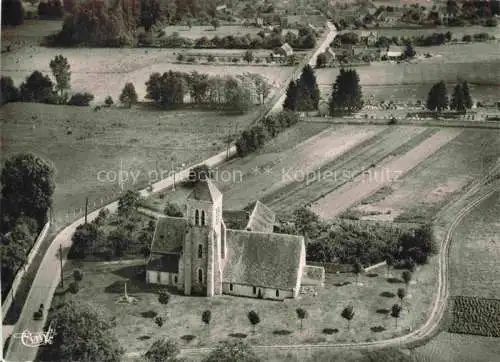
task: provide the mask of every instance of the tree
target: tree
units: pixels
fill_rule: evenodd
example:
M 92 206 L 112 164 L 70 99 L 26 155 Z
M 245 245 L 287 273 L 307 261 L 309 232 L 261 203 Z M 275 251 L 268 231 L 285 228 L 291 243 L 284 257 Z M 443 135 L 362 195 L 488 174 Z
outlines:
M 17 243 L 13 242 L 9 242 L 8 244 L 0 244 L 0 248 L 2 257 L 1 261 L 2 273 L 2 281 L 10 279 L 8 276 L 14 278 L 14 276 L 21 267 L 26 263 L 27 257 L 27 251 L 25 247 L 20 247 Z
M 70 283 L 69 288 L 70 293 L 74 294 L 78 293 L 79 289 L 80 291 L 79 283 L 75 282 L 71 282 L 73 283 Z
M 126 83 L 119 98 L 120 102 L 127 105 L 128 107 L 129 108 L 138 101 L 138 97 L 133 83 L 128 82 L 130 83 Z
M 468 83 L 465 80 L 462 84 L 463 99 L 464 99 L 465 108 L 468 109 L 472 108 L 473 102 L 471 97 Z
M 389 275 L 389 271 L 391 266 L 393 266 L 395 261 L 393 256 L 391 254 L 387 254 L 385 258 L 386 262 L 387 270 L 387 275 Z
M 168 216 L 175 217 L 183 217 L 183 214 L 178 204 L 172 202 L 168 202 L 165 207 L 164 210 L 164 214 Z
M 2 0 L 2 21 L 1 19 L 2 26 L 6 25 L 10 25 L 15 26 L 23 24 L 24 20 L 24 9 L 21 0 Z
M 359 83 L 359 77 L 357 71 L 352 69 L 348 70 L 341 69 L 333 86 L 331 99 L 329 104 L 330 112 L 332 116 L 359 111 L 363 106 L 362 94 L 361 87 Z
M 316 68 L 323 68 L 326 66 L 327 62 L 327 57 L 325 53 L 321 53 L 317 56 L 316 63 Z
M 75 269 L 72 274 L 75 282 L 79 282 L 82 281 L 83 277 L 83 274 L 81 270 L 77 269 Z
M 448 107 L 448 99 L 446 87 L 445 82 L 441 81 L 433 86 L 429 92 L 426 104 L 426 106 L 429 110 L 434 111 L 440 112 Z
M 90 102 L 94 99 L 94 95 L 90 93 L 86 92 L 82 93 L 77 93 L 73 94 L 68 102 L 68 105 L 75 106 L 89 106 Z
M 391 309 L 391 315 L 394 319 L 395 317 L 395 325 L 397 329 L 397 321 L 400 316 L 400 313 L 402 309 L 400 305 L 398 304 L 394 304 Z
M 403 300 L 405 298 L 406 294 L 406 290 L 403 288 L 398 288 L 397 293 L 397 295 L 401 302 L 401 306 L 402 308 Z
M 241 341 L 223 341 L 217 348 L 211 352 L 204 362 L 236 362 L 234 361 L 243 362 L 260 362 L 260 360 L 252 350 L 250 346 Z
M 359 276 L 364 270 L 363 266 L 362 265 L 359 261 L 360 260 L 356 260 L 356 262 L 354 264 L 354 271 L 356 275 L 356 283 L 359 284 Z
M 157 316 L 154 321 L 157 326 L 161 328 L 163 325 L 165 321 L 163 317 L 159 316 Z
M 122 257 L 129 247 L 130 241 L 123 228 L 118 228 L 113 230 L 108 234 L 107 239 L 107 244 L 113 249 L 115 257 Z
M 69 256 L 71 258 L 77 258 L 82 259 L 91 254 L 95 246 L 99 244 L 104 238 L 104 234 L 97 224 L 91 223 L 82 224 L 77 227 L 72 237 L 73 244 L 70 251 Z
M 416 55 L 416 53 L 411 43 L 408 43 L 405 48 L 404 53 L 405 58 L 414 58 Z
M 409 271 L 407 270 L 402 272 L 402 278 L 406 286 L 407 289 L 412 278 L 412 273 Z
M 293 219 L 296 227 L 300 234 L 307 236 L 314 237 L 317 232 L 318 223 L 319 221 L 319 217 L 307 207 L 302 207 L 295 210 L 293 214 Z
M 28 102 L 50 102 L 53 98 L 53 84 L 49 77 L 43 75 L 40 71 L 35 71 L 30 75 L 26 79 L 20 86 L 20 94 L 23 101 Z
M 283 107 L 285 110 L 294 111 L 296 110 L 297 106 L 298 89 L 297 84 L 296 82 L 292 80 L 289 84 L 289 85 L 286 92 L 286 98 L 284 102 Z
M 129 215 L 137 210 L 140 205 L 140 195 L 138 191 L 128 190 L 118 201 L 118 214 L 124 216 Z
M 217 30 L 218 27 L 220 27 L 220 23 L 218 19 L 214 18 L 215 19 L 212 19 L 210 23 L 214 28 L 214 30 Z
M 169 293 L 167 291 L 163 290 L 164 291 L 160 291 L 159 295 L 158 300 L 160 303 L 165 305 L 169 302 L 171 297 Z
M 62 98 L 65 91 L 70 89 L 70 81 L 71 77 L 70 66 L 68 62 L 67 58 L 61 55 L 57 55 L 50 63 L 50 67 L 53 75 L 56 81 L 55 90 Z
M 250 50 L 246 50 L 243 56 L 243 58 L 246 62 L 247 61 L 248 64 L 252 62 L 254 60 L 254 56 L 252 51 Z
M 250 90 L 241 86 L 236 79 L 231 77 L 226 80 L 224 91 L 224 95 L 226 102 L 226 109 L 230 111 L 234 111 L 242 114 L 248 111 L 252 103 Z
M 114 103 L 113 98 L 111 96 L 107 96 L 105 99 L 105 104 L 107 107 L 111 107 Z
M 463 89 L 461 84 L 457 84 L 454 88 L 451 99 L 450 104 L 450 109 L 453 110 L 463 113 L 466 109 L 465 104 Z
M 139 22 L 140 25 L 144 26 L 145 31 L 148 32 L 150 31 L 152 26 L 160 19 L 161 15 L 160 3 L 156 0 L 141 0 L 140 4 L 141 6 Z
M 162 339 L 156 340 L 145 354 L 144 357 L 147 362 L 172 362 L 177 361 L 177 357 L 180 353 L 180 349 L 175 341 L 171 339 L 166 339 Z
M 7 219 L 6 226 L 11 225 L 22 215 L 35 219 L 40 226 L 46 223 L 48 210 L 52 205 L 52 197 L 55 187 L 53 179 L 55 172 L 54 168 L 42 159 L 32 154 L 19 154 L 13 156 L 6 161 L 0 177 L 0 183 L 2 186 L 2 209 L 3 217 Z
M 15 86 L 11 77 L 2 76 L 0 79 L 0 91 L 1 95 L 0 106 L 6 103 L 18 101 L 20 97 L 19 91 Z
M 316 77 L 313 69 L 308 63 L 303 69 L 300 77 L 297 83 L 298 89 L 298 99 L 300 100 L 307 99 L 307 102 L 304 103 L 305 107 L 297 107 L 298 110 L 313 110 L 318 108 L 319 101 L 320 97 L 320 92 L 317 83 Z
M 302 329 L 303 320 L 307 318 L 308 315 L 306 310 L 302 308 L 298 308 L 297 307 L 296 312 L 298 319 L 300 319 L 300 323 L 301 323 L 300 327 L 301 331 Z
M 252 325 L 253 329 L 253 333 L 255 333 L 255 326 L 260 323 L 260 318 L 258 314 L 254 311 L 253 310 L 249 312 L 247 316 L 249 320 Z
M 353 318 L 355 314 L 354 310 L 352 305 L 348 305 L 348 306 L 344 308 L 341 314 L 341 317 L 347 320 L 348 324 L 348 332 L 350 329 L 350 322 Z
M 209 310 L 204 310 L 202 314 L 202 319 L 203 323 L 204 323 L 208 326 L 210 324 L 211 318 L 211 311 Z
M 97 361 L 120 362 L 125 350 L 120 345 L 113 333 L 116 323 L 108 314 L 105 310 L 96 305 L 75 300 L 72 300 L 56 310 L 54 315 L 50 321 L 55 329 L 54 339 L 52 344 L 48 344 L 46 348 L 49 358 L 45 359 L 54 361 L 58 360 L 63 361 Z
M 256 93 L 259 97 L 259 104 L 263 104 L 265 99 L 269 96 L 270 92 L 270 86 L 268 82 L 266 81 L 264 77 L 259 74 L 252 74 L 251 76 L 254 82 L 255 86 L 255 91 Z

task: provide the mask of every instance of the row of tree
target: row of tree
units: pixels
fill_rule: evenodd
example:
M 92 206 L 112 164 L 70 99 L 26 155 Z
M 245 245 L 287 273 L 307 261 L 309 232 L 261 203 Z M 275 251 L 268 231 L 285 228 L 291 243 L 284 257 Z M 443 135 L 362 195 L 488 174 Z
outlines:
M 437 83 L 430 89 L 426 103 L 427 110 L 440 112 L 449 108 L 460 113 L 465 113 L 467 109 L 471 108 L 473 104 L 468 84 L 466 81 L 459 83 L 455 86 L 450 100 L 448 96 L 446 85 L 443 80 Z
M 197 72 L 188 73 L 169 71 L 162 74 L 154 72 L 146 83 L 146 98 L 151 100 L 163 108 L 167 109 L 184 104 L 186 95 L 190 96 L 191 103 L 199 105 L 209 106 L 218 109 L 244 113 L 252 106 L 254 96 L 251 91 L 251 87 L 255 89 L 255 93 L 261 103 L 269 94 L 270 88 L 267 82 L 262 76 L 254 74 L 248 74 L 241 76 L 234 77 L 230 76 L 210 76 L 206 74 L 201 74 Z

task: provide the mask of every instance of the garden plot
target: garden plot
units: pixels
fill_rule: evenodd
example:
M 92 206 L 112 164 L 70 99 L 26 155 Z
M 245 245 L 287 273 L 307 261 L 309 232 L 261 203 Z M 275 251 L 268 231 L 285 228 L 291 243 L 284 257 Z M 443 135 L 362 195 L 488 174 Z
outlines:
M 466 129 L 447 145 L 431 156 L 402 178 L 391 184 L 391 190 L 381 190 L 381 194 L 374 201 L 366 200 L 351 210 L 357 213 L 363 219 L 379 220 L 380 219 L 404 222 L 424 222 L 430 219 L 447 201 L 454 194 L 493 165 L 500 156 L 500 131 L 496 130 Z
M 222 166 L 216 181 L 220 190 L 224 193 L 224 206 L 229 209 L 238 209 L 247 205 L 250 201 L 261 198 L 265 195 L 276 191 L 297 179 L 304 180 L 307 174 L 313 172 L 358 144 L 370 138 L 383 131 L 386 127 L 372 126 L 364 126 L 362 127 L 345 125 L 332 127 L 313 137 L 281 152 L 266 152 L 266 147 L 258 154 L 235 160 Z M 230 180 L 226 181 L 221 177 L 226 173 L 234 175 Z M 271 143 L 268 147 L 273 147 Z
M 312 205 L 312 209 L 321 217 L 326 219 L 334 217 L 354 204 L 373 193 L 384 186 L 388 185 L 396 179 L 400 177 L 416 166 L 428 157 L 460 134 L 462 130 L 452 129 L 443 129 L 425 140 L 418 145 L 401 156 L 387 159 L 379 165 L 363 173 L 350 182 L 335 190 L 323 198 L 317 201 Z
M 146 95 L 146 82 L 152 73 L 157 72 L 163 73 L 170 70 L 174 71 L 189 72 L 195 71 L 212 75 L 241 75 L 245 73 L 261 74 L 276 91 L 291 74 L 294 67 L 278 66 L 226 65 L 210 65 L 184 64 L 174 64 L 170 58 L 163 53 L 163 49 L 147 48 L 63 48 L 45 48 L 37 46 L 24 48 L 15 52 L 2 54 L 2 75 L 11 77 L 17 86 L 24 81 L 26 77 L 37 69 L 45 74 L 51 74 L 49 63 L 57 55 L 61 54 L 67 58 L 71 68 L 71 85 L 73 91 L 85 91 L 94 94 L 96 101 L 104 101 L 105 97 L 110 95 L 117 100 L 126 82 L 133 82 L 140 100 Z

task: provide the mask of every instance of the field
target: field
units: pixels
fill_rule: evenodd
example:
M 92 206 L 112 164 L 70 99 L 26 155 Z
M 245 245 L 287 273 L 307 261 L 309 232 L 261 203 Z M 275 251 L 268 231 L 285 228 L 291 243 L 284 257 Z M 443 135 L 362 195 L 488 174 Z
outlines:
M 95 95 L 95 101 L 103 101 L 106 96 L 111 95 L 114 100 L 118 98 L 126 82 L 133 82 L 140 100 L 146 95 L 146 82 L 151 74 L 155 72 L 177 71 L 188 72 L 196 71 L 212 75 L 235 75 L 247 73 L 253 73 L 263 75 L 275 89 L 292 74 L 293 67 L 279 66 L 217 65 L 173 64 L 164 54 L 164 49 L 126 48 L 115 49 L 111 48 L 67 48 L 63 49 L 34 46 L 21 49 L 15 52 L 2 54 L 2 75 L 11 77 L 17 86 L 33 71 L 38 70 L 46 74 L 50 74 L 49 62 L 57 55 L 62 54 L 67 58 L 71 67 L 71 85 L 73 91 L 87 91 Z
M 498 218 L 500 211 L 500 194 L 498 191 L 465 217 L 455 231 L 450 247 L 449 256 L 450 290 L 450 297 L 458 296 L 491 298 L 500 299 L 500 271 L 498 262 L 500 247 L 500 224 Z M 443 362 L 454 361 L 467 362 L 471 361 L 484 362 L 496 361 L 500 353 L 500 346 L 498 338 L 442 332 L 427 344 L 415 350 L 416 361 L 432 361 Z
M 429 157 L 403 177 L 390 185 L 391 189 L 383 189 L 372 201 L 366 200 L 350 210 L 360 214 L 362 219 L 407 221 L 412 222 L 419 222 L 428 220 L 454 195 L 470 182 L 494 164 L 500 155 L 500 131 L 492 130 L 469 129 L 462 131 L 460 135 L 438 151 Z
M 178 25 L 174 26 L 168 26 L 163 28 L 167 36 L 171 35 L 177 31 L 181 37 L 195 39 L 203 37 L 212 38 L 216 36 L 221 37 L 232 35 L 233 36 L 243 36 L 247 34 L 253 35 L 257 35 L 262 29 L 258 27 L 250 26 L 247 27 L 239 25 L 227 25 L 221 26 L 214 30 L 213 26 L 208 25 L 206 26 L 192 26 L 190 30 L 186 25 Z M 292 29 L 282 29 L 285 33 L 289 31 L 298 34 L 298 30 Z
M 143 260 L 134 264 L 120 265 L 110 265 L 90 263 L 79 263 L 66 267 L 65 274 L 69 284 L 72 268 L 77 267 L 82 269 L 84 276 L 79 293 L 75 297 L 81 300 L 94 302 L 109 310 L 118 319 L 116 333 L 121 343 L 129 351 L 144 350 L 158 334 L 175 339 L 181 346 L 192 347 L 210 346 L 221 340 L 240 338 L 254 345 L 271 344 L 342 342 L 380 340 L 405 333 L 410 329 L 415 329 L 425 318 L 428 309 L 419 306 L 428 306 L 434 292 L 435 274 L 435 264 L 422 266 L 415 274 L 416 283 L 410 284 L 408 296 L 403 304 L 404 308 L 396 329 L 394 319 L 386 313 L 398 300 L 395 295 L 397 288 L 403 286 L 401 282 L 389 283 L 384 276 L 385 267 L 375 273 L 360 277 L 360 285 L 356 284 L 354 276 L 349 274 L 335 275 L 328 274 L 325 287 L 318 290 L 318 296 L 304 294 L 298 299 L 283 302 L 226 296 L 210 298 L 174 294 L 167 306 L 159 304 L 155 287 L 143 283 Z M 140 299 L 135 305 L 116 304 L 116 300 L 123 291 L 123 281 L 128 278 L 128 294 Z M 343 308 L 351 302 L 356 314 L 347 331 L 347 322 L 339 316 Z M 151 310 L 166 318 L 165 325 L 160 329 L 153 321 L 141 314 Z M 261 323 L 256 326 L 254 334 L 245 314 L 254 309 L 260 316 Z M 306 309 L 309 314 L 301 331 L 295 311 L 299 307 Z M 212 315 L 210 326 L 203 326 L 201 319 L 202 310 L 211 309 Z M 54 307 L 71 295 L 55 295 L 53 303 Z M 193 340 L 187 343 L 186 336 L 194 336 Z M 347 280 L 349 285 L 336 286 Z
M 478 335 L 493 337 L 500 337 L 500 300 L 475 297 L 468 297 L 458 296 L 453 298 L 451 305 L 451 313 L 452 315 L 448 331 L 454 333 Z
M 98 206 L 105 196 L 109 199 L 113 193 L 133 186 L 146 185 L 156 177 L 151 171 L 168 172 L 172 167 L 171 157 L 175 157 L 176 166 L 194 164 L 226 148 L 225 137 L 237 127 L 241 130 L 256 116 L 252 113 L 242 116 L 238 116 L 195 110 L 160 111 L 138 107 L 127 109 L 110 108 L 95 112 L 89 107 L 58 106 L 29 103 L 10 103 L 2 108 L 0 125 L 5 142 L 2 151 L 2 158 L 21 152 L 32 152 L 53 162 L 57 170 L 56 179 L 55 203 L 56 215 L 59 219 L 65 218 L 67 212 L 73 212 L 74 208 L 84 206 L 85 197 L 89 197 L 91 208 L 95 201 Z M 117 177 L 121 169 L 123 176 L 122 184 Z

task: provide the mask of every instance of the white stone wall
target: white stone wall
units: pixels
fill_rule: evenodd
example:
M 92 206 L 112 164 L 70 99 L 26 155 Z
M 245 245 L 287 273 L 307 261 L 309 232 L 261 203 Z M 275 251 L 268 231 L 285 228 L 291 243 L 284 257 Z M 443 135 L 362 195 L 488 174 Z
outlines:
M 170 273 L 148 270 L 146 274 L 146 281 L 149 283 L 153 284 L 168 285 L 175 286 L 175 277 L 179 278 L 177 273 Z M 179 284 L 179 279 L 178 282 Z
M 262 292 L 262 297 L 265 299 L 279 300 L 283 300 L 289 298 L 294 298 L 294 293 L 290 290 L 285 290 L 279 289 L 279 296 L 276 296 L 276 289 L 266 288 L 260 287 L 256 287 L 256 293 L 253 292 L 253 286 L 241 284 L 232 283 L 232 292 L 230 287 L 230 283 L 222 283 L 222 290 L 224 294 L 239 296 L 251 297 L 258 298 L 259 290 Z

